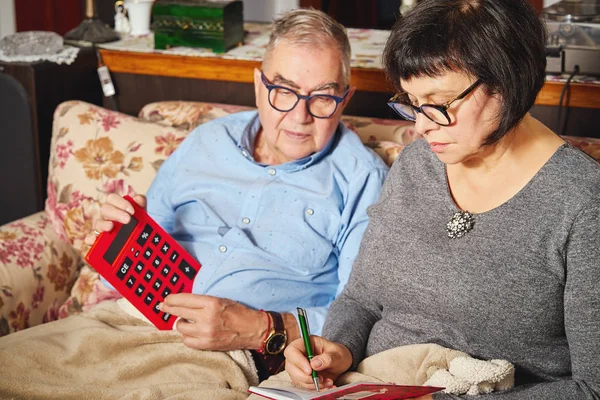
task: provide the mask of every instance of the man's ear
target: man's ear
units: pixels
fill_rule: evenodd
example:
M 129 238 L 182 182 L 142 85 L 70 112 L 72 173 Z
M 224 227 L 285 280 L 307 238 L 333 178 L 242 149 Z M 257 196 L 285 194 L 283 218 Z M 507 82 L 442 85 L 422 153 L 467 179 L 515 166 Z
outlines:
M 344 100 L 340 103 L 340 107 L 342 110 L 346 107 L 350 100 L 353 96 L 356 90 L 356 87 L 350 87 L 350 88 L 347 95 Z
M 260 106 L 259 105 L 259 92 L 261 85 L 263 85 L 261 77 L 261 72 L 258 68 L 254 68 L 254 83 L 255 99 L 256 107 Z

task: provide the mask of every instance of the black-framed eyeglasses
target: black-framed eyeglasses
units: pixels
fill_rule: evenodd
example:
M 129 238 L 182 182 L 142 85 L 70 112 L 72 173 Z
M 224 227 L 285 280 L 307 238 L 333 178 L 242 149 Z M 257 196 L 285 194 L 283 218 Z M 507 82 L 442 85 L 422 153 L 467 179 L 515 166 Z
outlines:
M 398 114 L 403 118 L 410 121 L 416 121 L 417 113 L 421 113 L 434 122 L 442 126 L 447 126 L 451 124 L 451 119 L 447 112 L 448 109 L 452 103 L 465 97 L 470 93 L 482 82 L 478 79 L 464 91 L 455 98 L 441 105 L 429 104 L 424 104 L 420 106 L 414 106 L 410 101 L 406 93 L 400 93 L 395 95 L 388 101 L 388 105 Z
M 268 91 L 268 96 L 269 104 L 276 110 L 282 112 L 288 112 L 294 109 L 300 100 L 305 100 L 307 112 L 313 117 L 326 119 L 331 117 L 336 111 L 338 106 L 346 97 L 349 91 L 349 87 L 347 87 L 342 97 L 324 94 L 317 94 L 308 96 L 299 94 L 293 90 L 283 86 L 275 85 L 269 82 L 261 70 L 261 79 Z

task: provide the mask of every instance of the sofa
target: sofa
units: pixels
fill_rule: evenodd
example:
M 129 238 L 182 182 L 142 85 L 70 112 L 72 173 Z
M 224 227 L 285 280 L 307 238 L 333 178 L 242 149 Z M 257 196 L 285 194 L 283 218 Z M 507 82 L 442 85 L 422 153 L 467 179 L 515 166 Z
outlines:
M 54 115 L 45 210 L 0 227 L 0 336 L 84 311 L 104 300 L 120 297 L 118 293 L 107 289 L 100 283 L 97 273 L 86 264 L 83 258 L 88 249 L 84 242 L 85 236 L 93 231 L 92 223 L 100 212 L 100 205 L 109 193 L 115 192 L 119 194 L 145 193 L 163 161 L 172 153 L 194 127 L 209 120 L 232 113 L 250 109 L 246 107 L 209 103 L 173 101 L 147 104 L 136 118 L 79 101 L 70 101 L 58 105 Z M 411 123 L 405 121 L 345 116 L 342 121 L 360 135 L 364 144 L 378 153 L 388 165 L 392 164 L 405 145 L 419 138 Z M 564 137 L 570 142 L 600 161 L 600 139 Z

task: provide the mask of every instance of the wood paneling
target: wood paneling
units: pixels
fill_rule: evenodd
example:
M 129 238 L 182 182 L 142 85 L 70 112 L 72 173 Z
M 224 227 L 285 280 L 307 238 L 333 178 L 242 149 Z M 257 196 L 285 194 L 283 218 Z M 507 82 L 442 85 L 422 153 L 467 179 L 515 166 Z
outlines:
M 262 67 L 259 61 L 231 60 L 219 58 L 193 57 L 152 53 L 145 53 L 114 51 L 102 49 L 101 53 L 105 64 L 112 72 L 199 79 L 246 83 L 253 83 L 253 69 Z M 361 91 L 386 92 L 392 92 L 391 87 L 387 84 L 383 71 L 375 69 L 353 68 L 351 84 Z
M 600 109 L 600 85 L 594 84 L 570 83 L 570 87 L 563 100 L 563 106 Z M 542 105 L 548 105 L 555 106 L 559 104 L 560 96 L 565 83 L 553 82 L 547 82 L 537 97 L 535 104 Z

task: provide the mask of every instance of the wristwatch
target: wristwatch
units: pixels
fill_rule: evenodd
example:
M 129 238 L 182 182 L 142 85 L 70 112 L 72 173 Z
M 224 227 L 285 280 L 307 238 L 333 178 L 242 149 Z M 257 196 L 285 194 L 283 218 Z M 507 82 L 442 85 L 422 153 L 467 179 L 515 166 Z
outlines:
M 267 313 L 271 319 L 271 329 L 266 338 L 263 346 L 265 354 L 276 355 L 280 353 L 285 349 L 287 340 L 287 333 L 285 329 L 283 319 L 280 313 L 269 311 Z

